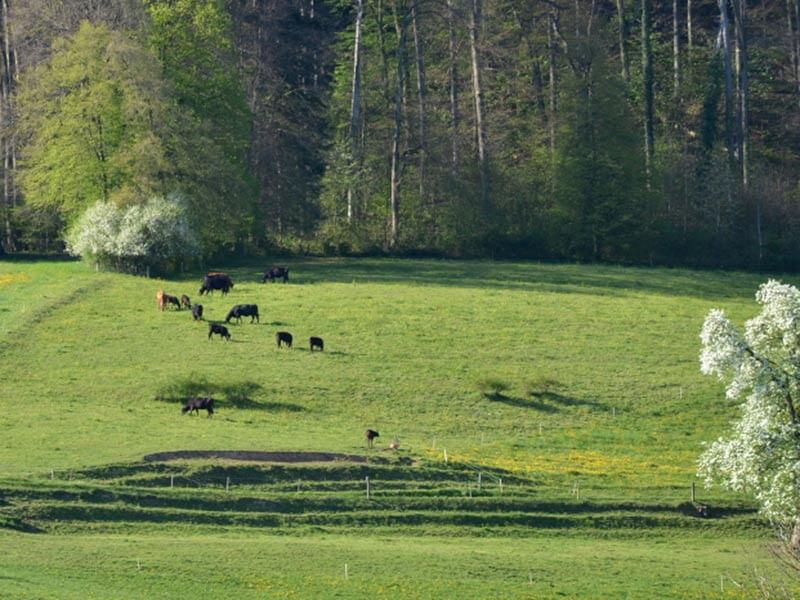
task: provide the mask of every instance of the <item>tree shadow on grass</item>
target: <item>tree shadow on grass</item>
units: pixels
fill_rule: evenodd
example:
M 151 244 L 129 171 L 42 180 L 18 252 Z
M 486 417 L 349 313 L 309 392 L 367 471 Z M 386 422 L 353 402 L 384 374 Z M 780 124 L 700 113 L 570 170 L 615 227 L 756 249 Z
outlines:
M 494 392 L 490 393 L 484 393 L 484 397 L 488 400 L 495 402 L 500 402 L 515 407 L 538 410 L 538 411 L 551 413 L 560 411 L 558 407 L 533 399 L 520 398 L 507 395 L 501 392 Z
M 530 394 L 532 398 L 536 398 L 540 401 L 546 400 L 564 406 L 585 406 L 600 409 L 604 409 L 606 408 L 605 404 L 596 401 L 566 396 L 556 392 L 548 390 L 549 391 L 531 391 Z
M 262 394 L 264 390 L 262 385 L 253 381 L 227 382 L 211 382 L 201 375 L 176 381 L 163 386 L 154 398 L 159 401 L 174 403 L 184 403 L 188 397 L 201 396 L 214 397 L 216 405 L 222 408 L 230 407 L 238 409 L 295 412 L 301 412 L 306 410 L 303 406 L 291 403 L 255 400 L 254 397 Z
M 573 406 L 584 406 L 599 409 L 604 409 L 605 405 L 595 401 L 582 399 L 563 395 L 553 391 L 531 391 L 529 398 L 522 398 L 508 395 L 503 391 L 496 390 L 489 392 L 484 392 L 483 395 L 486 399 L 495 402 L 500 402 L 512 406 L 540 411 L 540 412 L 551 413 L 559 412 L 565 408 Z

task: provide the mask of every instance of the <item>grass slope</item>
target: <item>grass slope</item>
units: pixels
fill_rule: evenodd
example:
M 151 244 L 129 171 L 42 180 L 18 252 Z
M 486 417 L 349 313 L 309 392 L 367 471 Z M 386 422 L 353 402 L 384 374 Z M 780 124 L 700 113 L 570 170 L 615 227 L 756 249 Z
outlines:
M 752 294 L 763 278 L 754 274 L 482 262 L 373 260 L 294 260 L 290 284 L 259 284 L 259 264 L 226 269 L 237 283 L 229 297 L 196 298 L 200 275 L 166 281 L 92 272 L 80 263 L 0 262 L 0 527 L 41 533 L 0 533 L 1 572 L 17 596 L 190 597 L 200 588 L 247 597 L 345 597 L 402 591 L 404 597 L 609 596 L 706 596 L 719 588 L 719 577 L 738 577 L 770 563 L 762 542 L 770 535 L 747 498 L 701 488 L 699 499 L 712 505 L 712 520 L 697 519 L 686 501 L 702 442 L 720 436 L 735 413 L 717 382 L 698 374 L 698 331 L 710 307 L 721 307 L 740 322 L 756 312 Z M 375 449 L 370 465 L 257 466 L 212 461 L 163 465 L 139 462 L 146 453 L 181 449 L 310 450 L 360 453 L 366 426 L 380 430 L 382 447 L 397 435 L 415 467 Z M 188 311 L 156 311 L 155 293 L 158 288 L 203 302 L 208 319 L 221 319 L 234 303 L 258 303 L 262 323 L 230 325 L 233 341 L 207 340 L 207 325 L 193 322 Z M 178 398 L 192 391 L 212 393 L 220 402 L 214 419 L 181 416 Z M 207 573 L 187 559 L 199 550 L 226 569 Z M 276 349 L 273 335 L 280 329 L 295 334 L 295 349 Z M 147 558 L 148 566 L 132 575 L 126 544 Z M 306 345 L 310 334 L 325 337 L 326 352 L 311 354 Z M 353 578 L 342 580 L 343 556 L 352 556 Z M 292 536 L 252 537 L 264 527 Z M 373 499 L 363 498 L 365 474 L 372 479 Z M 103 586 L 106 575 L 119 586 L 114 596 Z M 236 562 L 237 543 L 252 549 Z M 475 466 L 483 470 L 483 487 L 477 490 Z

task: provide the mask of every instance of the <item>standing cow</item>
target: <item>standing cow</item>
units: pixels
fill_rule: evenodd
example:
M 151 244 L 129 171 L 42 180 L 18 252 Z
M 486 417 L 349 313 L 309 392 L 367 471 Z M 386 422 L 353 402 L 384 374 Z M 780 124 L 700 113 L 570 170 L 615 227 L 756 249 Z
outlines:
M 287 283 L 289 279 L 289 269 L 285 267 L 272 267 L 271 269 L 265 272 L 262 279 L 262 283 L 266 282 L 269 279 L 273 283 L 278 279 L 282 279 L 284 283 Z
M 216 272 L 208 273 L 204 278 L 203 283 L 199 291 L 200 295 L 207 293 L 211 293 L 215 290 L 222 290 L 223 295 L 228 293 L 230 289 L 234 288 L 234 283 L 228 274 Z

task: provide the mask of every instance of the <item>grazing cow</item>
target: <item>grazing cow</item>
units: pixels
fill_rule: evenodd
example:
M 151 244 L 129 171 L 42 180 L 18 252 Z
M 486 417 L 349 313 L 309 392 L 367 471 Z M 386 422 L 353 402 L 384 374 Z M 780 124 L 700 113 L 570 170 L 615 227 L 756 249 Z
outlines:
M 369 448 L 373 448 L 373 440 L 378 437 L 379 437 L 379 433 L 376 431 L 370 429 L 366 429 L 365 436 L 367 440 L 367 444 Z
M 203 305 L 199 304 L 194 304 L 191 308 L 193 320 L 197 321 L 203 319 Z
M 203 283 L 199 291 L 200 295 L 207 293 L 211 293 L 215 290 L 221 290 L 223 294 L 227 294 L 229 290 L 233 288 L 234 284 L 229 275 L 218 272 L 213 272 L 207 274 L 204 278 Z
M 265 272 L 262 279 L 262 283 L 266 282 L 269 279 L 273 283 L 278 279 L 283 279 L 283 283 L 287 283 L 289 279 L 289 269 L 285 267 L 272 267 L 271 269 Z
M 156 297 L 157 297 L 158 305 L 159 310 L 164 311 L 168 305 L 173 304 L 180 310 L 181 306 L 179 299 L 177 297 L 167 294 L 162 290 L 158 290 Z
M 221 337 L 227 340 L 231 340 L 231 336 L 227 328 L 223 325 L 215 323 L 209 323 L 209 332 L 208 337 L 210 340 L 213 334 L 217 334 Z
M 192 305 L 188 296 L 184 294 L 180 297 L 181 306 L 182 306 L 188 309 L 191 309 Z
M 290 349 L 292 346 L 292 342 L 293 338 L 291 333 L 283 331 L 276 332 L 276 342 L 279 349 L 283 343 L 287 345 Z
M 251 324 L 255 321 L 260 322 L 259 315 L 258 306 L 253 304 L 245 304 L 241 305 L 235 305 L 229 312 L 225 320 L 228 324 L 233 317 L 240 323 L 243 316 L 251 316 Z
M 205 397 L 190 397 L 187 401 L 182 410 L 183 414 L 191 413 L 193 412 L 197 415 L 199 415 L 199 410 L 207 410 L 209 419 L 213 415 L 214 411 L 213 406 L 214 402 L 213 398 Z
M 316 347 L 321 351 L 324 351 L 324 342 L 322 338 L 313 336 L 309 338 L 310 347 L 310 351 L 313 352 Z

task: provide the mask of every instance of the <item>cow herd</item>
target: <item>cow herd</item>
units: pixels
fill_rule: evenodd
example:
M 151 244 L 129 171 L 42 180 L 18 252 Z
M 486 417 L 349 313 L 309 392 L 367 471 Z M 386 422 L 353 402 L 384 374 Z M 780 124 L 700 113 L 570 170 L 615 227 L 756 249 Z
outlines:
M 250 323 L 260 323 L 259 307 L 255 304 L 236 304 L 228 312 L 223 322 L 209 321 L 208 340 L 215 335 L 231 341 L 231 335 L 226 325 L 233 320 L 240 324 L 243 317 L 250 317 Z M 173 296 L 160 289 L 157 293 L 158 308 L 162 311 L 173 305 L 178 311 L 185 307 L 190 310 L 194 321 L 204 320 L 203 305 L 198 303 L 193 304 L 187 295 Z M 199 291 L 200 295 L 211 294 L 216 290 L 225 295 L 234 288 L 234 282 L 228 274 L 220 272 L 211 272 L 205 275 Z M 210 418 L 214 413 L 214 399 L 209 397 L 191 397 L 186 400 L 182 410 L 184 414 L 198 414 L 200 410 L 206 410 Z M 282 280 L 286 284 L 289 279 L 289 269 L 285 267 L 273 267 L 263 274 L 261 282 Z M 285 346 L 291 349 L 293 342 L 292 333 L 285 331 L 278 331 L 275 335 L 277 348 Z M 324 339 L 317 336 L 310 336 L 309 341 L 310 351 L 324 351 Z M 380 436 L 376 430 L 368 429 L 365 433 L 368 448 L 372 448 L 374 439 Z M 399 447 L 399 443 L 397 439 L 388 447 L 396 451 Z
M 163 311 L 170 306 L 174 306 L 178 310 L 185 308 L 190 309 L 194 321 L 203 320 L 203 304 L 192 304 L 190 298 L 185 294 L 178 297 L 166 293 L 159 289 L 156 295 L 159 310 Z M 228 274 L 220 272 L 210 272 L 204 276 L 199 295 L 211 294 L 216 290 L 220 290 L 224 296 L 234 287 L 234 282 Z M 240 324 L 243 317 L 250 317 L 250 323 L 260 323 L 259 310 L 257 304 L 239 304 L 232 306 L 224 321 L 227 325 L 233 320 Z M 289 277 L 289 269 L 285 267 L 272 267 L 262 275 L 262 284 L 267 281 L 274 282 L 280 278 L 287 284 Z M 231 340 L 231 334 L 226 326 L 218 322 L 209 322 L 208 339 L 216 335 L 226 340 Z M 276 343 L 278 348 L 285 346 L 291 348 L 293 343 L 293 337 L 291 333 L 279 330 L 276 334 Z M 324 342 L 322 338 L 317 336 L 310 336 L 309 342 L 310 351 L 324 351 Z

